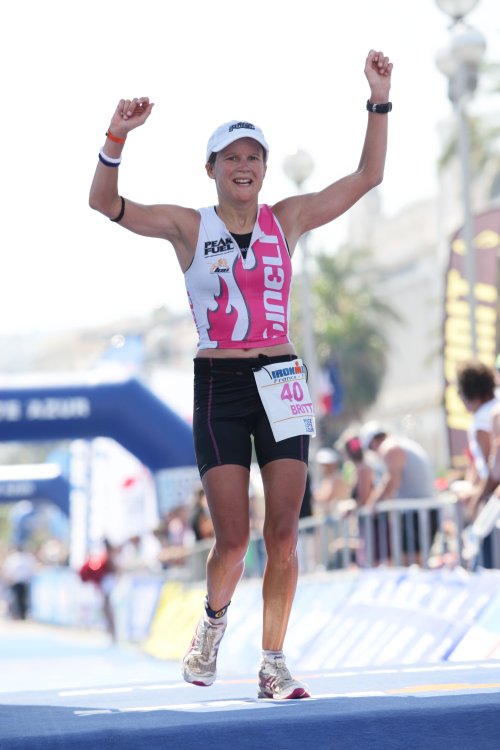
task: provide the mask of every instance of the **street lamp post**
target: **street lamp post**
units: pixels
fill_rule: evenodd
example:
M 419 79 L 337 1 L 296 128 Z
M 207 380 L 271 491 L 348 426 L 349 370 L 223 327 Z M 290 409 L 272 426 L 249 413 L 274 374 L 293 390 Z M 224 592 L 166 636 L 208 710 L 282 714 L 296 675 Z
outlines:
M 466 250 L 465 257 L 465 276 L 467 280 L 470 317 L 470 335 L 472 356 L 476 357 L 478 352 L 477 337 L 476 302 L 475 288 L 476 272 L 474 245 L 474 228 L 471 195 L 470 143 L 467 105 L 476 90 L 479 68 L 486 47 L 486 43 L 483 35 L 464 21 L 464 17 L 478 4 L 479 0 L 435 0 L 438 7 L 453 19 L 450 29 L 450 45 L 438 53 L 436 60 L 437 67 L 448 79 L 448 95 L 457 116 L 459 143 L 459 154 L 462 178 L 463 216 L 463 236 Z
M 317 356 L 311 291 L 310 268 L 310 257 L 308 239 L 308 234 L 304 234 L 299 241 L 302 256 L 301 275 L 302 316 L 304 355 L 305 362 L 308 370 L 308 385 L 316 417 L 319 418 L 318 399 L 319 371 Z M 285 159 L 283 167 L 286 175 L 296 186 L 299 192 L 302 192 L 303 183 L 311 176 L 314 166 L 312 159 L 306 151 L 298 149 L 295 153 L 288 155 Z

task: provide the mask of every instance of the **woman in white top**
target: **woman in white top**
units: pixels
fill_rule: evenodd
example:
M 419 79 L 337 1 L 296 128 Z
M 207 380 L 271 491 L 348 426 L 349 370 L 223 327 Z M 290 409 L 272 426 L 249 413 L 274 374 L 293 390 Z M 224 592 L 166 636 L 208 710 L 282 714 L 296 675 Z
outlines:
M 295 348 L 287 336 L 288 265 L 300 236 L 339 217 L 384 178 L 392 62 L 381 52 L 370 49 L 363 69 L 369 86 L 367 128 L 359 163 L 354 171 L 317 192 L 291 196 L 263 208 L 258 199 L 266 173 L 268 146 L 261 129 L 245 121 L 234 121 L 218 128 L 208 142 L 205 168 L 217 191 L 217 203 L 209 212 L 176 205 L 144 205 L 121 197 L 118 190 L 117 169 L 128 133 L 145 123 L 154 107 L 147 97 L 121 100 L 112 115 L 106 141 L 101 150 L 90 193 L 90 206 L 135 234 L 164 239 L 172 245 L 185 279 L 201 342 L 195 360 L 195 442 L 198 463 L 215 530 L 215 542 L 207 563 L 207 604 L 183 663 L 183 677 L 192 684 L 209 685 L 215 680 L 217 650 L 226 625 L 226 611 L 241 575 L 249 540 L 249 483 L 250 437 L 254 435 L 265 491 L 264 537 L 268 556 L 263 583 L 263 658 L 259 674 L 259 696 L 280 699 L 307 697 L 307 688 L 290 675 L 285 665 L 282 650 L 298 576 L 297 553 L 298 520 L 306 481 L 308 434 L 295 435 L 286 454 L 271 438 L 262 413 L 255 411 L 259 432 L 236 413 L 227 415 L 229 400 L 234 413 L 243 399 L 255 398 L 256 386 L 250 366 L 252 360 L 279 363 L 295 359 Z M 249 297 L 251 278 L 262 269 L 262 282 L 253 297 Z M 245 395 L 239 391 L 236 379 L 245 377 Z M 332 102 L 332 111 L 345 119 L 338 102 Z M 303 428 L 311 433 L 309 418 Z M 288 114 L 285 106 L 282 114 L 285 124 Z M 222 291 L 214 301 L 214 289 Z M 225 416 L 224 430 L 218 427 Z

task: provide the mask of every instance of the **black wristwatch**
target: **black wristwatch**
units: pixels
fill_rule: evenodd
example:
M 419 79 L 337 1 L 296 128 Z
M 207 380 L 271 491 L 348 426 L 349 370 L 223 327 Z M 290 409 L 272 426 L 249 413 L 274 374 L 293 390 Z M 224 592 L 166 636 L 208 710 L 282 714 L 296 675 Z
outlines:
M 390 102 L 379 104 L 374 104 L 368 100 L 366 104 L 366 108 L 369 112 L 381 114 L 386 114 L 392 111 L 392 102 Z

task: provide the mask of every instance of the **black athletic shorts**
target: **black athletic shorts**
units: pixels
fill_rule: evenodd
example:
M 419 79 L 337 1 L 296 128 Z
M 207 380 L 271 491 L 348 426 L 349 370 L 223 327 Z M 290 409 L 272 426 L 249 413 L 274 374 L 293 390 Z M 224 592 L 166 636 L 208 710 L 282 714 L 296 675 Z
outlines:
M 252 457 L 252 435 L 258 463 L 260 467 L 273 460 L 287 458 L 296 459 L 308 463 L 309 435 L 300 435 L 277 442 L 274 437 L 259 395 L 254 376 L 254 369 L 273 363 L 295 360 L 297 355 L 286 355 L 271 357 L 261 355 L 256 358 L 195 358 L 194 363 L 194 401 L 193 428 L 196 457 L 201 477 L 211 467 L 228 464 L 236 464 L 250 468 Z

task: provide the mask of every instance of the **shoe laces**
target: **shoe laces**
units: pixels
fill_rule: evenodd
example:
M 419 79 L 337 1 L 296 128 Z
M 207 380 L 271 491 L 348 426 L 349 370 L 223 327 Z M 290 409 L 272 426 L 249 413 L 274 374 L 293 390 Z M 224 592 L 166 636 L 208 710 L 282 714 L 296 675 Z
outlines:
M 225 624 L 215 625 L 204 619 L 203 619 L 196 632 L 195 640 L 192 651 L 196 653 L 200 662 L 210 664 L 216 657 L 219 644 L 225 630 Z
M 261 669 L 261 674 L 267 684 L 274 686 L 279 685 L 285 685 L 294 681 L 285 663 L 285 661 L 281 656 L 272 660 L 264 660 Z

